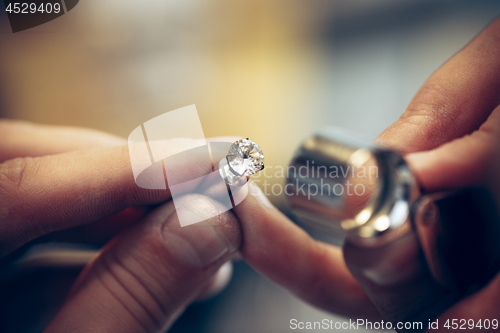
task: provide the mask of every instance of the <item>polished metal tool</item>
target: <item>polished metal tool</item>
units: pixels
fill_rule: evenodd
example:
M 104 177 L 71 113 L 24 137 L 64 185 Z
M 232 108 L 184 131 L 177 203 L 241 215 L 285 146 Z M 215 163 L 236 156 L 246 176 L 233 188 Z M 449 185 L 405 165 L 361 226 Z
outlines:
M 421 253 L 432 277 L 443 289 L 451 291 L 448 303 L 435 308 L 429 307 L 429 312 L 423 317 L 431 318 L 461 297 L 484 285 L 500 270 L 500 221 L 497 208 L 492 197 L 487 190 L 474 188 L 440 193 L 424 193 L 411 169 L 400 154 L 389 149 L 358 139 L 359 135 L 355 135 L 343 129 L 330 127 L 318 131 L 306 139 L 296 151 L 287 171 L 288 194 L 292 212 L 299 221 L 333 235 L 337 245 L 347 244 L 365 258 L 370 258 L 369 265 L 365 270 L 375 282 L 381 285 L 395 281 L 403 283 L 405 270 L 395 268 L 404 266 L 405 253 Z

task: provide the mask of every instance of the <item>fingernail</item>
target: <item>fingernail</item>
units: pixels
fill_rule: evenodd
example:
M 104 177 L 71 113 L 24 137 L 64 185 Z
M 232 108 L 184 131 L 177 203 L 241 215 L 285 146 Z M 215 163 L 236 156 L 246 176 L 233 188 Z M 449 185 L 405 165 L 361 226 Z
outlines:
M 174 256 L 177 260 L 190 267 L 203 268 L 215 262 L 225 256 L 229 257 L 236 249 L 231 246 L 231 242 L 211 223 L 209 219 L 217 219 L 219 214 L 214 214 L 215 207 L 207 207 L 207 200 L 202 201 L 191 198 L 190 200 L 183 200 L 180 197 L 176 202 L 177 211 L 182 210 L 183 217 L 189 214 L 193 214 L 193 219 L 202 220 L 201 222 L 182 227 L 181 226 L 176 212 L 171 215 L 163 226 L 162 233 L 165 244 L 170 254 Z
M 408 154 L 405 156 L 405 160 L 407 161 L 411 168 L 415 170 L 419 170 L 428 167 L 431 163 L 432 159 L 434 155 L 434 151 L 423 151 L 425 152 L 420 152 Z
M 253 196 L 258 202 L 262 206 L 270 208 L 274 208 L 274 207 L 266 196 L 258 186 L 253 182 L 249 182 L 248 184 L 249 188 L 249 194 Z

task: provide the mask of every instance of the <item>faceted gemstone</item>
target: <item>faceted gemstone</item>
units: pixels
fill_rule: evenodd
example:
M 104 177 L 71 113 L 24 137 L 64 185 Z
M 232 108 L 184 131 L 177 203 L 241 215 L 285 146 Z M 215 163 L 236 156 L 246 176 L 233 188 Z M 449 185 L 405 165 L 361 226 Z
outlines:
M 227 160 L 228 159 L 224 158 L 220 161 L 219 166 L 219 172 L 222 178 L 223 179 L 224 179 L 226 183 L 232 186 L 240 186 L 245 184 L 248 180 L 248 176 L 240 176 L 230 171 L 229 167 L 227 163 Z
M 254 142 L 248 139 L 239 140 L 233 143 L 230 148 L 227 157 L 227 161 L 230 171 L 234 173 L 238 176 L 249 176 L 258 172 L 264 168 L 264 156 L 260 147 Z

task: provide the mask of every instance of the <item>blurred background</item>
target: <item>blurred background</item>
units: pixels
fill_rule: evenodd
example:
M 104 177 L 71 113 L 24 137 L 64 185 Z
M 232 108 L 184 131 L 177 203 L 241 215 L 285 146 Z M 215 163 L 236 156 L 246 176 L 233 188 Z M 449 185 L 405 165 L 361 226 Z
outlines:
M 0 19 L 0 116 L 42 123 L 90 127 L 126 137 L 138 125 L 162 113 L 196 103 L 206 137 L 229 135 L 248 137 L 260 145 L 266 156 L 266 167 L 286 166 L 299 143 L 314 130 L 325 125 L 335 125 L 363 133 L 372 139 L 400 116 L 413 96 L 431 73 L 461 48 L 500 13 L 500 0 L 210 0 L 151 0 L 147 1 L 115 0 L 81 0 L 76 8 L 59 19 L 23 32 L 12 34 L 4 11 Z M 319 321 L 325 318 L 343 320 L 310 307 L 257 274 L 242 261 L 235 264 L 234 277 L 228 289 L 214 299 L 191 306 L 170 332 L 288 332 L 290 319 L 301 321 Z M 24 300 L 14 304 L 0 304 L 0 310 L 23 314 L 11 318 L 0 329 L 22 328 L 25 332 L 37 332 L 42 328 L 30 326 L 29 309 L 36 306 Z M 286 211 L 286 199 L 277 193 L 268 192 L 270 199 L 280 208 Z M 52 294 L 64 294 L 70 284 L 58 283 L 56 275 L 52 274 L 54 280 Z M 270 184 L 281 183 L 284 179 L 266 179 Z M 41 322 L 51 320 L 48 309 Z M 42 301 L 38 304 L 52 308 Z M 29 300 L 29 290 L 24 292 Z

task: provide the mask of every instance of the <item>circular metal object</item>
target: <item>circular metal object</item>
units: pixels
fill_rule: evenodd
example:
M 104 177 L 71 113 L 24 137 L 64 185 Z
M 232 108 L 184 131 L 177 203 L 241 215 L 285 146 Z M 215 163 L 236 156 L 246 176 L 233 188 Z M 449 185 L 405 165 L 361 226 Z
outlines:
M 419 192 L 415 179 L 407 164 L 399 154 L 379 146 L 359 140 L 343 129 L 335 128 L 327 128 L 317 132 L 305 141 L 297 150 L 290 164 L 287 176 L 287 184 L 291 189 L 289 197 L 292 207 L 292 212 L 302 221 L 333 234 L 340 242 L 347 237 L 354 242 L 365 245 L 382 244 L 412 230 L 409 220 L 411 204 L 418 198 Z

